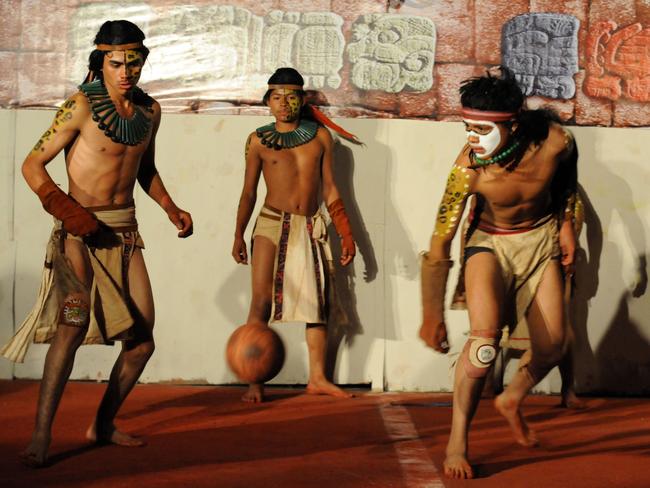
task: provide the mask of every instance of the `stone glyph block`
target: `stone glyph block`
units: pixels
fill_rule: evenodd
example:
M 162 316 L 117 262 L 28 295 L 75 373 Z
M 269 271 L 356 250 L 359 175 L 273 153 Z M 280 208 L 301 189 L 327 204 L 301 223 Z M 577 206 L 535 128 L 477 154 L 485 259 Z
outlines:
M 595 23 L 589 31 L 586 48 L 587 62 L 586 70 L 587 74 L 584 85 L 585 91 L 589 96 L 617 100 L 622 97 L 639 102 L 650 102 L 650 28 L 644 28 L 639 22 L 618 29 L 617 24 L 612 20 Z
M 317 89 L 325 87 L 338 88 L 342 82 L 339 72 L 342 67 L 345 42 L 341 28 L 344 20 L 338 15 L 328 12 L 316 12 L 300 13 L 275 10 L 266 15 L 262 39 L 261 68 L 264 73 L 269 75 L 279 67 L 288 66 L 296 68 L 305 77 L 305 87 Z
M 433 69 L 435 57 L 436 33 L 435 26 L 431 20 L 425 17 L 388 14 L 368 14 L 358 18 L 352 26 L 353 39 L 347 47 L 348 58 L 352 66 L 350 77 L 354 85 L 363 90 L 381 90 L 392 93 L 396 93 L 406 89 L 417 92 L 428 91 L 433 85 Z
M 569 15 L 550 13 L 532 13 L 517 16 L 507 22 L 502 29 L 502 63 L 513 71 L 521 88 L 526 96 L 537 95 L 552 98 L 570 99 L 575 96 L 575 82 L 573 77 L 578 71 L 578 34 L 580 22 L 577 18 Z

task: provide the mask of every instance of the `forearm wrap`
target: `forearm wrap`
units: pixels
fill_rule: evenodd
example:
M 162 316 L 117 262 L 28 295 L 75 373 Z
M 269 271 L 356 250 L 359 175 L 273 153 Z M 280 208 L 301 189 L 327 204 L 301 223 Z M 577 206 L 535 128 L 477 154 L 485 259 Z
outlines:
M 448 259 L 438 260 L 431 260 L 426 252 L 422 257 L 421 262 L 421 285 L 423 316 L 424 320 L 433 320 L 439 322 L 444 322 L 444 305 L 446 288 L 449 272 L 454 262 Z
M 36 193 L 41 201 L 44 209 L 52 215 L 63 222 L 63 228 L 68 232 L 76 236 L 83 236 L 95 232 L 100 225 L 94 216 L 61 190 L 53 181 L 47 181 L 38 188 Z
M 338 235 L 340 236 L 344 246 L 353 247 L 354 245 L 354 241 L 352 236 L 351 225 L 345 210 L 342 199 L 339 198 L 327 206 L 328 211 Z

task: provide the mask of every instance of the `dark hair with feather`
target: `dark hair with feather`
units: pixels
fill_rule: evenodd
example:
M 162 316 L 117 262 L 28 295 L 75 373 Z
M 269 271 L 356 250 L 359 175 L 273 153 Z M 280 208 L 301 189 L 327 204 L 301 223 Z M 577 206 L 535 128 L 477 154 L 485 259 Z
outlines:
M 276 85 L 287 84 L 304 86 L 304 80 L 301 74 L 293 68 L 287 67 L 282 67 L 277 69 L 269 79 L 267 83 L 270 85 Z M 269 88 L 266 92 L 263 98 L 263 103 L 266 105 L 273 90 Z M 302 98 L 306 94 L 304 90 L 299 90 L 298 93 Z

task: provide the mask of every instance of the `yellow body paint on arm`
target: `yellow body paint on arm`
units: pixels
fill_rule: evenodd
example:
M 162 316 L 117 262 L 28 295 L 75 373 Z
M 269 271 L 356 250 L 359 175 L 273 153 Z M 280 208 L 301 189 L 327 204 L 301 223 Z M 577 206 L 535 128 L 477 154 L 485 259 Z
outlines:
M 460 218 L 464 209 L 465 201 L 469 195 L 470 187 L 469 183 L 470 177 L 470 173 L 468 169 L 454 164 L 450 172 L 443 197 L 439 207 L 433 235 L 438 237 L 453 236 L 460 222 Z

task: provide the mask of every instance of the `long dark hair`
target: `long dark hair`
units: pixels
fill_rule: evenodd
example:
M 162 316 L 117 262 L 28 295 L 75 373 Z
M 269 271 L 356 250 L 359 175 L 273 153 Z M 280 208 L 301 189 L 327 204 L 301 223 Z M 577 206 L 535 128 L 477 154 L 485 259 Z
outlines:
M 116 20 L 114 21 L 106 21 L 100 28 L 94 40 L 94 44 L 105 44 L 114 45 L 141 42 L 145 39 L 145 35 L 139 27 L 130 21 L 124 20 Z M 95 78 L 103 79 L 103 75 L 102 71 L 104 59 L 106 52 L 95 49 L 90 53 L 89 58 L 88 68 Z M 148 48 L 144 47 L 133 50 L 140 52 L 143 56 L 145 61 L 149 53 Z M 85 82 L 89 81 L 87 76 Z

